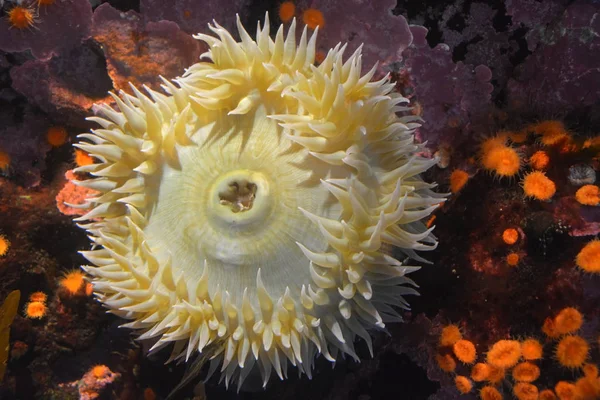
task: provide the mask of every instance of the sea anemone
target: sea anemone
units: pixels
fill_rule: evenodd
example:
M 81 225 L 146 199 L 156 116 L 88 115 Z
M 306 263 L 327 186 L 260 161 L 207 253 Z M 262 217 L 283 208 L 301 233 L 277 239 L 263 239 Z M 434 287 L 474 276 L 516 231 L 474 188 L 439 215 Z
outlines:
M 120 110 L 101 105 L 104 118 L 92 117 L 102 128 L 79 136 L 86 141 L 76 145 L 99 161 L 76 169 L 80 173 L 90 173 L 94 178 L 75 183 L 102 193 L 86 202 L 90 211 L 78 220 L 91 236 L 95 249 L 82 253 L 94 265 L 82 266 L 92 277 L 96 297 L 115 314 L 132 321 L 124 326 L 141 331 L 140 339 L 154 339 L 151 351 L 173 344 L 170 360 L 187 360 L 199 352 L 220 368 L 226 384 L 237 379 L 238 388 L 256 364 L 266 385 L 273 369 L 282 380 L 289 363 L 310 376 L 315 355 L 322 354 L 333 363 L 339 351 L 357 359 L 353 343 L 358 335 L 371 347 L 368 328 L 385 328 L 384 321 L 401 321 L 397 308 L 408 308 L 404 295 L 417 294 L 406 274 L 418 268 L 404 265 L 397 258 L 425 261 L 414 251 L 435 249 L 437 241 L 423 222 L 446 197 L 430 190 L 435 187 L 418 176 L 437 162 L 417 155 L 423 148 L 414 142 L 413 133 L 419 124 L 388 77 L 372 82 L 377 66 L 361 77 L 361 48 L 343 62 L 344 44 L 331 49 L 319 67 L 314 65 L 316 33 L 309 37 L 305 28 L 297 44 L 294 19 L 286 37 L 281 26 L 274 40 L 270 37 L 268 16 L 253 41 L 238 19 L 239 43 L 220 25 L 209 26 L 217 37 L 201 34 L 195 37 L 208 43 L 207 61 L 195 64 L 173 83 L 163 79 L 166 95 L 147 89 L 148 97 L 132 86 L 133 95 L 113 96 Z

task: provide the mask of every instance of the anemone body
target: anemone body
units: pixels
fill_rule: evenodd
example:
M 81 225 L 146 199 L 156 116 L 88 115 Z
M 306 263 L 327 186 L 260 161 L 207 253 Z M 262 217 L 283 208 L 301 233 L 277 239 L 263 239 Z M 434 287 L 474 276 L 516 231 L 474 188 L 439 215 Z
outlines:
M 132 94 L 113 95 L 118 109 L 102 106 L 102 117 L 90 118 L 102 127 L 84 135 L 77 147 L 90 153 L 98 162 L 77 168 L 94 178 L 76 183 L 101 193 L 86 204 L 91 210 L 77 221 L 89 232 L 94 248 L 82 254 L 92 263 L 82 267 L 92 276 L 95 295 L 111 312 L 132 321 L 124 325 L 140 331 L 140 338 L 156 341 L 151 351 L 172 344 L 171 360 L 186 360 L 199 352 L 212 359 L 213 367 L 219 367 L 227 384 L 234 380 L 240 384 L 256 365 L 266 384 L 273 370 L 282 380 L 290 363 L 309 376 L 317 353 L 334 362 L 340 351 L 356 358 L 353 342 L 359 336 L 372 346 L 367 329 L 400 319 L 396 309 L 408 306 L 403 296 L 417 293 L 406 274 L 418 268 L 404 265 L 397 258 L 421 259 L 414 251 L 435 249 L 437 242 L 422 222 L 444 199 L 418 176 L 436 162 L 415 155 L 422 148 L 414 143 L 413 132 L 418 126 L 416 118 L 408 114 L 407 100 L 394 92 L 388 77 L 372 82 L 375 67 L 362 77 L 360 49 L 343 62 L 344 45 L 335 46 L 319 66 L 314 65 L 316 33 L 309 37 L 305 28 L 297 44 L 294 21 L 286 37 L 281 27 L 271 39 L 268 19 L 253 40 L 238 21 L 240 42 L 218 24 L 209 27 L 217 36 L 197 35 L 210 47 L 204 58 L 172 82 L 164 80 L 164 94 L 145 88 L 147 95 L 132 86 Z

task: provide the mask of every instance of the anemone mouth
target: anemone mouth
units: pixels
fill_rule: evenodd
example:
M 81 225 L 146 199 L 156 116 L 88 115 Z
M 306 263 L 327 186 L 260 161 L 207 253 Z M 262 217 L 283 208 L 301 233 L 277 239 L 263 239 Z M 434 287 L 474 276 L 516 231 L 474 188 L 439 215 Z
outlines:
M 376 67 L 361 77 L 360 49 L 343 62 L 344 45 L 335 47 L 318 67 L 314 66 L 316 33 L 309 38 L 305 29 L 297 45 L 294 21 L 286 37 L 280 27 L 274 40 L 270 38 L 268 18 L 253 41 L 238 21 L 239 43 L 219 25 L 209 27 L 218 36 L 197 35 L 209 45 L 208 61 L 195 64 L 173 82 L 164 81 L 165 94 L 146 89 L 148 97 L 132 85 L 133 95 L 113 96 L 119 110 L 104 105 L 101 117 L 90 118 L 102 127 L 80 137 L 84 140 L 76 146 L 92 154 L 99 162 L 77 169 L 91 174 L 94 178 L 76 183 L 101 192 L 99 196 L 88 200 L 89 212 L 78 220 L 89 233 L 96 248 L 83 254 L 93 265 L 82 266 L 93 278 L 95 294 L 111 312 L 131 320 L 126 326 L 140 331 L 140 338 L 156 341 L 151 351 L 173 343 L 171 360 L 188 360 L 195 352 L 208 355 L 227 383 L 237 379 L 238 387 L 256 364 L 266 384 L 273 369 L 283 380 L 289 363 L 310 376 L 315 355 L 322 354 L 332 362 L 340 351 L 356 358 L 353 342 L 358 335 L 372 347 L 367 328 L 384 328 L 384 322 L 401 320 L 396 308 L 408 308 L 403 296 L 416 293 L 406 274 L 418 268 L 404 265 L 389 253 L 424 261 L 414 251 L 435 249 L 436 240 L 422 222 L 445 198 L 431 190 L 436 185 L 423 182 L 418 175 L 437 162 L 415 155 L 422 148 L 413 139 L 417 118 L 406 114 L 408 100 L 395 93 L 388 77 L 371 83 Z

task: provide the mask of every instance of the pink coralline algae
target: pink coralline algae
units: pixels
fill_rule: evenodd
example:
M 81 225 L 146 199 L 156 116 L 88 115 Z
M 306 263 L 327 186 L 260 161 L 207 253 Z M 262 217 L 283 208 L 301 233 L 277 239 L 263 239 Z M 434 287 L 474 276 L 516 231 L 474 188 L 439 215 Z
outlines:
M 63 123 L 87 129 L 84 118 L 88 115 L 94 103 L 99 103 L 109 99 L 107 92 L 112 88 L 112 84 L 107 75 L 103 59 L 98 50 L 93 48 L 93 44 L 84 44 L 65 53 L 46 61 L 40 60 L 30 60 L 19 66 L 15 67 L 10 71 L 13 88 L 28 98 L 30 102 L 36 105 L 48 114 Z
M 361 0 L 301 0 L 296 3 L 298 21 L 302 22 L 302 12 L 309 8 L 315 8 L 322 12 L 325 20 L 325 26 L 319 30 L 318 50 L 326 52 L 340 42 L 349 44 L 347 51 L 350 55 L 359 45 L 363 44 L 362 53 L 362 61 L 363 71 L 369 69 L 378 61 L 382 72 L 393 69 L 393 64 L 401 60 L 403 51 L 412 43 L 412 34 L 407 20 L 402 15 L 393 15 L 392 11 L 396 4 L 396 0 L 381 0 L 368 2 Z
M 454 146 L 458 146 L 460 141 L 472 136 L 474 130 L 489 122 L 490 114 L 492 109 L 491 96 L 493 86 L 490 81 L 492 76 L 491 70 L 485 65 L 472 66 L 461 62 L 454 63 L 448 46 L 440 43 L 432 49 L 426 42 L 427 29 L 413 25 L 411 29 L 414 39 L 412 45 L 403 53 L 407 81 L 401 89 L 419 103 L 423 111 L 424 124 L 419 130 L 420 139 L 429 141 L 430 146 L 434 148 L 441 143 L 450 143 Z
M 49 59 L 52 55 L 76 46 L 89 37 L 92 17 L 92 8 L 88 0 L 57 0 L 51 5 L 40 7 L 33 27 L 26 29 L 11 29 L 7 18 L 0 18 L 0 50 L 8 52 L 19 52 L 30 50 L 33 56 L 39 59 Z M 22 3 L 27 6 L 37 7 L 37 1 L 27 0 Z
M 69 204 L 74 205 L 79 205 L 83 204 L 86 198 L 94 196 L 97 192 L 93 190 L 76 185 L 71 181 L 79 179 L 75 175 L 71 169 L 64 174 L 67 181 L 56 197 L 56 204 L 59 211 L 65 215 L 76 215 L 78 216 L 83 215 L 88 211 L 85 209 L 80 209 L 69 206 Z
M 19 123 L 13 123 L 12 109 L 8 107 L 0 107 L 0 149 L 10 157 L 10 164 L 2 174 L 13 179 L 21 185 L 28 187 L 34 187 L 40 185 L 42 172 L 45 168 L 46 153 L 52 148 L 45 140 L 44 135 L 50 125 L 49 120 L 31 107 L 26 107 L 23 120 Z
M 509 100 L 512 106 L 518 107 L 530 102 L 549 113 L 570 111 L 576 108 L 597 105 L 600 97 L 600 40 L 600 21 L 598 6 L 586 2 L 578 1 L 568 7 L 559 19 L 540 33 L 540 42 L 532 55 L 521 65 L 517 68 L 517 75 L 508 83 Z
M 100 44 L 106 57 L 108 72 L 116 89 L 129 91 L 129 81 L 137 86 L 145 84 L 155 89 L 159 87 L 161 83 L 159 75 L 169 79 L 178 75 L 188 66 L 197 61 L 202 51 L 201 44 L 189 35 L 181 31 L 176 23 L 170 21 L 150 22 L 146 23 L 139 14 L 134 11 L 123 13 L 113 8 L 108 4 L 103 4 L 94 11 L 92 35 L 95 41 Z
M 140 9 L 146 21 L 159 21 L 166 20 L 175 22 L 187 33 L 194 34 L 207 31 L 207 24 L 213 21 L 213 19 L 230 31 L 235 27 L 235 14 L 238 13 L 242 19 L 246 19 L 248 15 L 249 0 L 202 1 L 194 0 L 180 0 L 176 1 L 154 0 L 140 0 Z

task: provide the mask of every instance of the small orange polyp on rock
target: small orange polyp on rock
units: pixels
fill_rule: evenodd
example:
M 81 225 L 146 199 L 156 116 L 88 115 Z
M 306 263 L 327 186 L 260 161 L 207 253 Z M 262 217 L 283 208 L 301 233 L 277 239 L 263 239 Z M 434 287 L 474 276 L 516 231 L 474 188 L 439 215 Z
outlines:
M 503 231 L 502 238 L 504 242 L 505 243 L 509 245 L 515 244 L 518 241 L 519 235 L 517 230 L 513 228 L 508 228 Z
M 8 250 L 10 247 L 10 241 L 5 237 L 2 235 L 0 235 L 0 257 L 5 256 L 8 251 Z
M 477 356 L 476 349 L 473 343 L 467 340 L 462 339 L 458 341 L 453 345 L 453 351 L 456 357 L 462 362 L 466 364 L 471 364 L 475 361 Z
M 538 400 L 538 388 L 534 385 L 529 383 L 519 382 L 513 388 L 513 392 L 515 396 L 518 400 Z
M 73 295 L 78 294 L 84 283 L 84 275 L 81 271 L 77 270 L 73 270 L 67 273 L 66 273 L 64 277 L 60 280 L 60 286 L 66 290 L 69 294 Z
M 509 266 L 516 266 L 519 262 L 520 257 L 519 256 L 517 253 L 511 253 L 506 256 L 506 261 Z
M 546 120 L 533 125 L 528 128 L 538 135 L 542 135 L 540 141 L 547 146 L 553 146 L 567 141 L 570 137 L 563 123 L 559 121 L 555 120 Z
M 569 336 L 566 336 L 560 341 L 556 347 L 556 358 L 562 366 L 569 368 L 579 368 L 583 366 L 588 356 L 589 350 L 589 346 L 586 340 L 579 336 L 573 335 Z
M 556 191 L 556 187 L 553 181 L 548 178 L 543 172 L 535 171 L 526 175 L 522 182 L 522 186 L 526 196 L 535 198 L 539 200 L 546 201 L 552 198 Z
M 510 147 L 496 144 L 496 146 L 493 141 L 489 143 L 484 143 L 485 148 L 486 146 L 490 150 L 482 152 L 482 165 L 487 169 L 495 172 L 500 177 L 510 177 L 516 175 L 520 169 L 521 161 L 520 157 L 516 150 Z
M 439 342 L 440 346 L 452 346 L 457 342 L 462 339 L 462 335 L 458 326 L 453 324 L 444 327 L 441 333 Z
M 9 167 L 10 163 L 10 157 L 7 153 L 0 150 L 0 170 L 5 170 Z
M 542 358 L 543 352 L 543 348 L 539 341 L 535 339 L 527 339 L 521 343 L 521 347 L 522 357 L 526 360 L 537 360 Z
M 39 319 L 43 318 L 46 314 L 47 310 L 46 305 L 42 302 L 37 301 L 33 301 L 26 304 L 25 309 L 25 314 L 28 318 L 35 319 Z
M 468 181 L 469 177 L 468 173 L 466 171 L 457 169 L 453 171 L 450 177 L 450 188 L 452 193 L 456 193 L 462 189 Z
M 48 129 L 47 134 L 47 140 L 50 145 L 54 147 L 58 147 L 64 145 L 68 137 L 68 133 L 64 127 L 56 126 Z
M 288 22 L 294 17 L 296 8 L 293 2 L 289 1 L 286 1 L 281 4 L 279 8 L 279 17 L 282 22 Z
M 93 164 L 94 162 L 93 158 L 86 152 L 82 150 L 76 148 L 75 153 L 75 161 L 76 165 L 80 167 Z
M 529 162 L 532 168 L 539 170 L 544 169 L 548 166 L 550 159 L 548 155 L 545 151 L 539 150 L 541 151 L 537 151 L 530 157 Z
M 568 307 L 561 310 L 554 319 L 555 323 L 555 329 L 558 334 L 565 334 L 572 333 L 580 329 L 583 323 L 583 317 L 581 313 L 576 309 L 572 307 Z
M 583 205 L 596 206 L 600 204 L 600 188 L 595 185 L 585 185 L 577 190 L 575 197 L 578 202 Z
M 463 376 L 457 376 L 455 379 L 455 385 L 457 389 L 460 393 L 465 394 L 469 393 L 472 389 L 473 385 L 472 383 L 467 377 Z
M 503 369 L 512 367 L 517 364 L 521 355 L 521 347 L 519 342 L 514 340 L 500 340 L 491 347 L 487 354 L 487 362 L 495 367 Z
M 474 381 L 479 382 L 483 381 L 487 379 L 490 373 L 490 369 L 488 365 L 484 363 L 478 363 L 473 366 L 473 367 L 471 371 L 471 377 Z
M 19 29 L 24 29 L 32 27 L 34 23 L 34 15 L 32 10 L 26 7 L 20 6 L 15 6 L 9 10 L 7 15 L 10 26 Z
M 47 296 L 44 292 L 38 291 L 39 292 L 35 292 L 30 295 L 29 300 L 32 302 L 40 302 L 45 303 L 47 300 Z
M 318 10 L 313 8 L 308 8 L 310 9 L 305 10 L 303 14 L 303 22 L 310 28 L 314 30 L 318 27 L 322 29 L 325 24 L 325 20 L 322 12 Z
M 502 394 L 495 388 L 492 386 L 484 386 L 480 391 L 480 399 L 483 400 L 502 400 L 503 398 Z
M 576 258 L 576 263 L 578 267 L 587 272 L 599 274 L 600 272 L 600 240 L 596 239 L 586 244 L 579 252 Z

